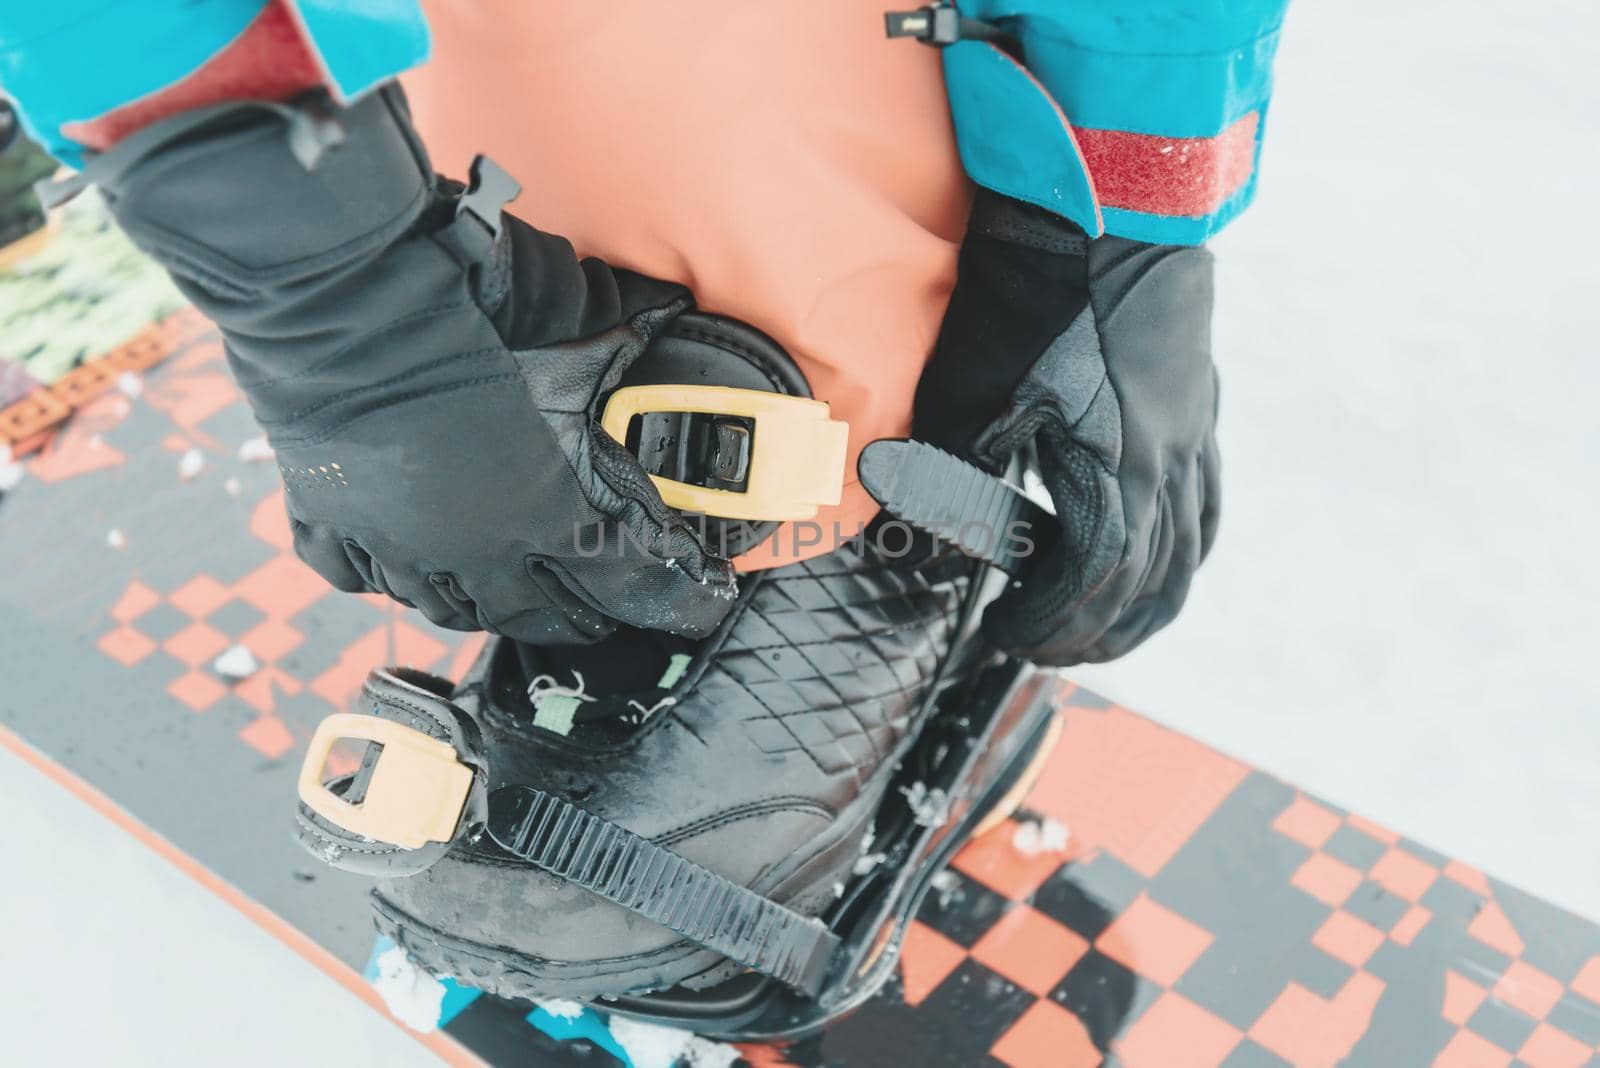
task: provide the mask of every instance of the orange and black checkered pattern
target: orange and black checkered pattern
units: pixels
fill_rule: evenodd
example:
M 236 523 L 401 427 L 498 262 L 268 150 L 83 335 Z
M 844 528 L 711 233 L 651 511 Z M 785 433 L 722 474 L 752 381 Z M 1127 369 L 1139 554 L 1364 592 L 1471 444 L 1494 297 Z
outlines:
M 785 1048 L 746 1051 L 751 1065 L 1246 1068 L 1348 1064 L 1389 1068 L 1600 1068 L 1600 928 L 1080 689 L 1061 711 L 1063 734 L 1021 813 L 961 851 L 906 935 L 900 975 L 870 1004 L 813 1039 Z M 285 863 L 263 845 L 246 853 L 216 835 L 218 817 L 190 799 L 204 797 L 233 821 L 287 809 L 300 748 L 317 719 L 351 701 L 370 666 L 396 661 L 442 672 L 461 672 L 475 647 L 375 598 L 335 595 L 293 557 L 272 465 L 232 466 L 243 491 L 232 499 L 220 491 L 220 469 L 186 484 L 175 473 L 176 454 L 197 449 L 223 468 L 252 427 L 225 373 L 215 336 L 170 328 L 153 335 L 172 350 L 136 400 L 112 391 L 85 398 L 75 418 L 27 463 L 32 482 L 0 502 L 0 550 L 21 612 L 0 652 L 13 706 L 6 720 L 48 752 L 66 753 L 170 838 L 325 942 L 366 936 L 359 893 L 335 899 L 308 875 L 285 891 Z M 525 1006 L 483 997 L 448 1028 L 492 1064 L 518 1063 L 533 1047 Z M 218 676 L 211 663 L 234 643 L 249 647 L 261 669 L 236 683 Z M 1068 828 L 1064 851 L 1026 849 L 1020 824 L 1046 819 Z M 91 731 L 71 717 L 96 698 L 112 705 Z M 608 1053 L 570 1049 L 572 1064 L 603 1065 Z M 105 527 L 126 531 L 126 549 L 107 549 Z
M 96 508 L 94 516 L 122 536 L 142 539 L 127 550 L 128 566 L 108 568 L 115 600 L 93 614 L 94 648 L 110 661 L 157 679 L 173 706 L 198 715 L 226 705 L 238 740 L 271 761 L 293 756 L 323 715 L 347 707 L 373 665 L 393 661 L 446 672 L 463 668 L 483 642 L 442 633 L 378 595 L 350 599 L 338 594 L 295 556 L 280 486 L 272 465 L 236 460 L 237 444 L 257 433 L 223 364 L 223 350 L 214 328 L 188 309 L 91 361 L 15 406 L 20 411 L 45 391 L 75 414 L 73 420 L 29 433 L 34 454 L 26 465 L 32 480 L 63 493 L 105 479 L 105 489 L 129 489 L 128 512 L 159 511 L 154 523 L 135 529 L 112 509 Z M 180 561 L 159 559 L 185 550 L 173 540 L 147 531 L 203 529 L 209 521 L 224 538 Z M 258 669 L 238 681 L 223 678 L 212 665 L 236 644 L 248 649 Z M 207 475 L 188 487 L 178 471 L 177 457 L 193 450 L 205 458 Z M 141 390 L 134 397 L 112 387 L 127 370 L 144 372 Z M 224 468 L 252 478 L 235 478 L 238 501 L 227 501 L 220 491 Z M 307 646 L 308 632 L 321 629 L 320 640 Z M 330 616 L 337 617 L 336 636 L 329 642 Z M 35 551 L 46 552 L 52 543 L 46 535 Z M 54 541 L 65 556 L 71 542 Z
M 1106 1064 L 1135 1068 L 1357 1065 L 1453 1068 L 1595 1068 L 1600 1065 L 1600 929 L 1352 813 L 1347 813 L 1080 691 L 1063 711 L 1065 735 L 1020 819 L 1059 819 L 1071 832 L 1066 853 L 1029 855 L 1017 849 L 1016 820 L 966 847 L 953 864 L 955 878 L 924 909 L 906 938 L 900 986 L 830 1033 L 787 1052 L 794 1064 L 1008 1065 L 1012 1068 L 1068 1068 Z M 878 1062 L 872 1052 L 890 1049 L 886 1028 L 909 1059 Z
M 237 736 L 268 759 L 284 757 L 304 741 L 276 713 L 278 698 L 308 692 L 323 699 L 330 710 L 346 707 L 372 666 L 391 658 L 405 663 L 439 665 L 451 648 L 411 623 L 380 598 L 371 598 L 376 618 L 371 629 L 343 649 L 333 664 L 305 679 L 283 661 L 306 641 L 306 634 L 295 626 L 294 618 L 329 592 L 326 584 L 281 544 L 278 552 L 236 582 L 225 584 L 208 574 L 198 574 L 167 593 L 156 591 L 137 578 L 130 581 L 109 613 L 114 626 L 97 639 L 98 650 L 127 667 L 153 656 L 165 656 L 185 669 L 164 688 L 175 701 L 195 713 L 204 713 L 230 695 L 258 713 Z M 245 646 L 258 666 L 252 675 L 235 682 L 221 678 L 211 666 L 224 652 L 237 645 Z M 278 495 L 261 501 L 253 528 L 264 528 L 274 544 L 289 539 Z M 141 630 L 140 621 L 162 608 L 178 612 L 184 622 L 179 629 L 159 641 Z

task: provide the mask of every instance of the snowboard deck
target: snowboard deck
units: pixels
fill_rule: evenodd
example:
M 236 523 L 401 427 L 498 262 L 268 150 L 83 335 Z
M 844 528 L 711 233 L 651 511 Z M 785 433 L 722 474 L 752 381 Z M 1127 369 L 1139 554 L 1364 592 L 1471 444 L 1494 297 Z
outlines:
M 259 435 L 228 376 L 216 332 L 157 283 L 102 226 L 65 226 L 46 268 L 31 259 L 0 281 L 0 387 L 0 441 L 27 457 L 20 482 L 0 498 L 0 740 L 372 1004 L 436 1028 L 418 1037 L 448 1063 L 501 1065 L 979 1066 L 1027 1068 L 1319 1065 L 1600 1068 L 1600 927 L 1351 812 L 1077 688 L 1060 707 L 1061 739 L 1020 812 L 961 851 L 909 930 L 898 975 L 863 1009 L 817 1036 L 784 1048 L 729 1046 L 641 1029 L 570 1004 L 525 1004 L 413 975 L 395 1003 L 394 958 L 374 942 L 363 877 L 319 868 L 292 839 L 295 780 L 305 744 L 323 716 L 349 707 L 370 667 L 395 662 L 459 677 L 483 640 L 438 630 L 378 597 L 336 594 L 294 558 L 274 465 L 251 446 Z M 96 256 L 138 283 L 106 309 L 103 290 L 42 276 Z M 212 664 L 235 644 L 249 648 L 258 669 L 241 681 L 222 678 Z

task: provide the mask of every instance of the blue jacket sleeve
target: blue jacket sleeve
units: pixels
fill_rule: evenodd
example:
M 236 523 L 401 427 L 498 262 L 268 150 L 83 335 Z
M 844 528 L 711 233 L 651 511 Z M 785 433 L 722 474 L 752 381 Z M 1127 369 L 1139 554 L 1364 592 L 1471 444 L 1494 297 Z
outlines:
M 1279 30 L 1288 0 L 957 0 L 961 14 L 996 25 L 1021 43 L 1021 62 L 995 43 L 962 39 L 944 51 L 947 88 L 964 163 L 974 182 L 1059 212 L 1095 235 L 1104 232 L 1156 243 L 1199 244 L 1247 207 L 1253 196 Z
M 125 104 L 161 90 L 189 75 L 241 34 L 266 6 L 267 0 L 8 0 L 0 6 L 0 86 L 19 103 L 27 131 L 60 159 L 76 164 L 82 150 L 61 132 L 67 124 L 95 119 Z M 288 6 L 325 70 L 329 89 L 346 100 L 424 60 L 430 50 L 427 26 L 417 0 L 288 0 Z

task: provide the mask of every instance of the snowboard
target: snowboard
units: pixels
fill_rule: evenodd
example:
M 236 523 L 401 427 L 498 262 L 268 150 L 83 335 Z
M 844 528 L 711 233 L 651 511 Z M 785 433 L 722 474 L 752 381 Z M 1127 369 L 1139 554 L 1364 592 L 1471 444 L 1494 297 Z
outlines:
M 226 371 L 219 337 L 117 235 L 91 200 L 75 204 L 48 247 L 0 278 L 0 709 L 0 741 L 416 1035 L 447 1063 L 501 1066 L 986 1066 L 1029 1068 L 1315 1065 L 1600 1068 L 1600 928 L 1394 831 L 1076 687 L 1060 704 L 1060 739 L 1021 810 L 958 853 L 907 932 L 898 973 L 869 1005 L 814 1037 L 782 1047 L 732 1046 L 614 1018 L 569 1002 L 515 1002 L 417 972 L 395 947 L 374 940 L 364 878 L 319 867 L 293 840 L 294 781 L 312 728 L 329 713 L 349 709 L 369 668 L 399 663 L 458 678 L 484 639 L 442 631 L 380 597 L 336 594 L 294 557 L 276 467 Z

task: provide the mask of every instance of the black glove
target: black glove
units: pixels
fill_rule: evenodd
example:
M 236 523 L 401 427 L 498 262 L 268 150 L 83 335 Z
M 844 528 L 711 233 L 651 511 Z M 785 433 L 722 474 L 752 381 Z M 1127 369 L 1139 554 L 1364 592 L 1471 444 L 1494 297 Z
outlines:
M 637 461 L 596 425 L 596 402 L 691 301 L 684 288 L 576 257 L 570 244 L 500 212 L 517 187 L 490 162 L 479 160 L 473 191 L 436 177 L 393 85 L 332 116 L 316 107 L 243 103 L 200 110 L 148 128 L 91 162 L 83 177 L 100 183 L 116 218 L 139 246 L 163 263 L 198 307 L 221 326 L 236 376 L 278 453 L 298 553 L 338 589 L 383 591 L 448 628 L 489 630 L 529 642 L 591 641 L 622 622 L 698 636 L 710 633 L 732 602 L 734 574 L 661 499 Z
M 58 167 L 57 163 L 22 133 L 20 122 L 11 104 L 0 98 L 0 252 L 7 246 L 43 228 L 47 217 L 33 191 L 35 183 L 50 176 Z
M 1059 215 L 980 189 L 959 260 L 958 279 L 934 354 L 918 386 L 913 436 L 962 454 L 998 474 L 1018 450 L 1033 446 L 1060 525 L 1059 537 L 1037 539 L 1043 548 L 1021 570 L 1018 583 L 987 610 L 985 633 L 1004 650 L 1055 665 L 1105 661 L 1124 654 L 1174 618 L 1215 535 L 1219 504 L 1219 463 L 1214 434 L 1218 391 L 1210 351 L 1213 259 L 1203 248 L 1152 245 L 1110 236 L 1093 240 Z

